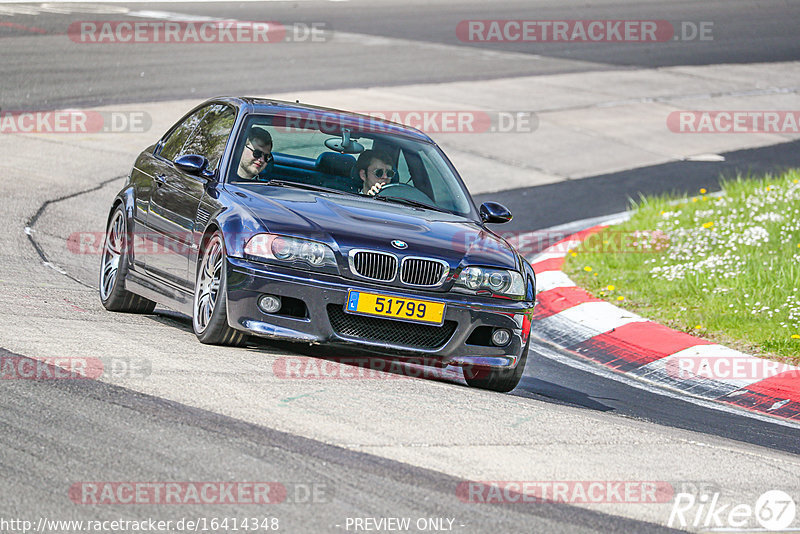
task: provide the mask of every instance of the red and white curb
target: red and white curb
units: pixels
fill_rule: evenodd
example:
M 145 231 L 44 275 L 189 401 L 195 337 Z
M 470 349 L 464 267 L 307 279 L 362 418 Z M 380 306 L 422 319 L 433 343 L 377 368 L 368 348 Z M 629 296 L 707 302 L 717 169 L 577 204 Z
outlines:
M 568 251 L 578 246 L 586 237 L 607 227 L 601 224 L 570 235 L 556 242 L 530 260 L 536 274 L 538 293 L 531 334 L 540 339 L 618 372 L 702 398 L 781 418 L 800 422 L 800 368 L 756 357 L 671 329 L 601 300 L 576 285 L 561 269 Z

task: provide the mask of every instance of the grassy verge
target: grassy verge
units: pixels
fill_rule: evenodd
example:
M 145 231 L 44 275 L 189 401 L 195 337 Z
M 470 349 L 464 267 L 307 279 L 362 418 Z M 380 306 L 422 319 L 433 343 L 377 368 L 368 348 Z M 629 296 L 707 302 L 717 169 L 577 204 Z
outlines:
M 724 183 L 721 195 L 708 195 L 701 189 L 696 197 L 680 199 L 663 197 L 642 199 L 629 222 L 609 228 L 587 240 L 568 254 L 564 270 L 580 285 L 599 297 L 670 327 L 748 352 L 800 365 L 800 169 L 776 176 L 732 180 Z

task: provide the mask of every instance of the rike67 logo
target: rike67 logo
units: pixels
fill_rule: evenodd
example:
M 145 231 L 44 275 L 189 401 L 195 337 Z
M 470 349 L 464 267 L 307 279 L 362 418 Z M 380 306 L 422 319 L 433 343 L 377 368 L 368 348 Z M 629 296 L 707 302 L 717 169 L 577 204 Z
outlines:
M 740 502 L 723 502 L 721 492 L 676 493 L 668 522 L 668 527 L 726 531 L 750 531 L 759 530 L 773 531 L 800 530 L 800 528 L 790 528 L 796 517 L 796 503 L 790 495 L 780 490 L 770 490 L 759 496 L 754 503 Z

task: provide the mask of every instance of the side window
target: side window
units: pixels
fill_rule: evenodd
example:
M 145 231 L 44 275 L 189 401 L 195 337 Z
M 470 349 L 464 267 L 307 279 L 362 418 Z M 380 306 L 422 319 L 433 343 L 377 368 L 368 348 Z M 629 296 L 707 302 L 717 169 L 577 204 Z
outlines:
M 233 127 L 236 115 L 234 109 L 226 105 L 218 104 L 212 106 L 200 122 L 182 149 L 180 154 L 197 154 L 205 156 L 209 161 L 209 170 L 216 170 Z
M 159 154 L 166 159 L 172 161 L 182 154 L 181 150 L 189 136 L 194 130 L 208 111 L 210 107 L 205 107 L 198 110 L 187 118 L 168 136 Z
M 467 200 L 462 191 L 444 179 L 443 174 L 448 171 L 443 168 L 439 168 L 439 165 L 432 160 L 428 154 L 424 152 L 419 152 L 420 156 L 429 178 L 433 194 L 435 199 L 439 205 L 458 212 L 465 212 L 469 210 L 469 205 Z
M 405 155 L 405 151 L 401 150 L 399 154 L 397 168 L 396 170 L 398 174 L 399 181 L 402 183 L 409 183 L 411 179 L 409 167 Z

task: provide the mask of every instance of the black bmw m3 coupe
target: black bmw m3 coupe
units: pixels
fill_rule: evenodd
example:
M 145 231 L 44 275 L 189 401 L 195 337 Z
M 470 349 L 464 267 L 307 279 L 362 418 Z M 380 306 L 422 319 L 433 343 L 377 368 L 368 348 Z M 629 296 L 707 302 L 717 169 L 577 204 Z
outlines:
M 111 311 L 150 313 L 158 302 L 191 316 L 194 331 L 202 343 L 240 345 L 251 335 L 302 343 L 357 346 L 392 358 L 421 356 L 437 365 L 463 366 L 466 381 L 475 387 L 508 392 L 518 384 L 525 366 L 535 294 L 535 274 L 526 260 L 486 225 L 509 221 L 512 215 L 501 205 L 489 202 L 477 207 L 452 164 L 430 137 L 412 128 L 362 115 L 301 104 L 254 98 L 216 98 L 193 109 L 137 158 L 127 182 L 111 205 L 101 264 L 100 294 L 103 305 Z

